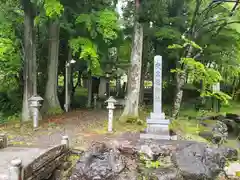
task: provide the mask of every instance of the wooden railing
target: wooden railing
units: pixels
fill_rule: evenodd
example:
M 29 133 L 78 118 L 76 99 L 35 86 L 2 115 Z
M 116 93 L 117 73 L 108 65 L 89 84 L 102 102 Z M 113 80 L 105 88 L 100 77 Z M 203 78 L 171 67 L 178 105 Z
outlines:
M 23 165 L 22 160 L 18 158 L 13 159 L 10 164 L 9 169 L 9 175 L 8 180 L 38 180 L 47 179 L 54 171 L 56 169 L 64 162 L 69 152 L 69 141 L 67 136 L 63 136 L 62 139 L 61 144 L 50 148 L 45 150 L 47 151 L 36 158 L 35 160 L 26 165 L 27 164 Z

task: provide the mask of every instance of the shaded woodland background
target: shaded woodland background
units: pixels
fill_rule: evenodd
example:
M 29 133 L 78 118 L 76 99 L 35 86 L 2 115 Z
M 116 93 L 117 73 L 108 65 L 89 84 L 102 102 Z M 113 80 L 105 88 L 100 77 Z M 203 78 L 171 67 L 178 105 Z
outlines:
M 37 94 L 44 98 L 43 106 L 41 110 L 42 115 L 51 115 L 63 113 L 65 89 L 65 64 L 72 59 L 77 60 L 69 69 L 69 97 L 71 97 L 71 108 L 91 107 L 93 94 L 103 94 L 118 96 L 119 100 L 125 97 L 133 101 L 126 100 L 126 105 L 122 116 L 138 116 L 138 106 L 151 104 L 151 84 L 153 72 L 153 56 L 158 55 L 163 55 L 163 104 L 168 107 L 169 115 L 177 117 L 181 108 L 203 109 L 212 110 L 212 99 L 217 98 L 222 104 L 227 104 L 231 100 L 239 102 L 240 42 L 240 14 L 238 1 L 231 2 L 207 0 L 141 0 L 131 1 L 102 0 L 80 1 L 58 0 L 1 0 L 0 7 L 0 68 L 1 74 L 0 101 L 1 123 L 19 119 L 27 122 L 30 118 L 30 114 L 28 98 Z M 99 92 L 100 79 L 105 80 L 106 92 Z M 221 84 L 221 92 L 213 92 L 212 86 L 217 83 Z M 129 75 L 127 84 L 120 80 L 125 75 Z M 112 94 L 108 94 L 108 88 L 115 89 Z M 121 5 L 122 11 L 116 9 Z

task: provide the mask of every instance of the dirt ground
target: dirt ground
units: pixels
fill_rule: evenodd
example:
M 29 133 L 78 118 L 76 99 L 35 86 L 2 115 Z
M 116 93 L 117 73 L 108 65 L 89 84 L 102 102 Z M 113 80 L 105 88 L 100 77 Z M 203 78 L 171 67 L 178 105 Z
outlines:
M 92 141 L 108 141 L 111 139 L 120 138 L 124 137 L 125 138 L 129 137 L 130 139 L 133 138 L 130 134 L 120 134 L 116 135 L 112 134 L 106 134 L 94 132 L 93 129 L 97 127 L 98 129 L 104 126 L 104 121 L 106 121 L 108 115 L 106 110 L 77 110 L 72 112 L 66 113 L 60 116 L 51 117 L 41 121 L 40 128 L 34 131 L 31 123 L 20 125 L 20 123 L 0 127 L 0 133 L 5 133 L 8 135 L 9 145 L 18 146 L 36 146 L 47 147 L 47 146 L 59 144 L 63 135 L 68 135 L 70 140 L 70 145 L 77 149 L 83 149 L 87 148 Z M 120 112 L 115 112 L 115 116 L 119 116 Z

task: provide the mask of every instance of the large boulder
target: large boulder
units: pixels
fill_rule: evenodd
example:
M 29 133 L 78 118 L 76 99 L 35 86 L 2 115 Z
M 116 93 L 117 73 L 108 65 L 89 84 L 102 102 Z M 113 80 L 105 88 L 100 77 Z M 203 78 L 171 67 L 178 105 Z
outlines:
M 181 149 L 180 149 L 173 154 L 172 159 L 176 167 L 180 172 L 184 179 L 193 180 L 211 180 L 216 178 L 219 174 L 219 173 L 223 171 L 227 158 L 231 159 L 236 156 L 237 151 L 230 148 L 220 148 L 210 147 L 209 145 L 202 143 L 194 143 L 192 144 L 187 146 Z
M 166 180 L 210 180 L 214 179 L 223 171 L 227 160 L 236 160 L 237 156 L 237 150 L 224 147 L 213 147 L 204 143 L 199 143 L 191 141 L 176 141 L 158 140 L 154 141 L 150 140 L 151 141 L 144 141 L 140 142 L 135 145 L 125 142 L 117 142 L 105 144 L 106 143 L 95 143 L 90 148 L 78 161 L 69 180 L 136 180 L 140 177 L 146 177 L 151 179 Z M 158 160 L 158 165 L 155 164 Z M 150 167 L 148 166 L 150 161 Z
M 227 140 L 228 134 L 228 126 L 222 121 L 215 121 L 214 124 L 211 124 L 210 128 L 204 131 L 199 132 L 199 136 L 200 136 L 210 141 L 215 144 L 222 144 Z
M 140 145 L 139 151 L 141 154 L 145 154 L 146 158 L 147 158 L 153 161 L 160 161 L 160 167 L 155 170 L 150 174 L 159 180 L 179 180 L 183 179 L 192 180 L 211 180 L 216 178 L 219 174 L 219 173 L 224 171 L 225 163 L 228 160 L 236 160 L 238 154 L 236 149 L 229 148 L 225 147 L 217 147 L 208 145 L 204 143 L 193 142 L 189 141 L 153 141 L 149 142 L 145 142 Z M 171 160 L 171 163 L 167 162 L 161 162 L 162 157 L 166 158 L 166 156 L 169 156 Z
M 236 123 L 240 123 L 240 116 L 237 114 L 227 113 L 226 116 L 227 119 L 231 119 L 235 121 Z
M 96 143 L 91 146 L 91 147 L 78 161 L 69 180 L 126 180 L 130 179 L 134 180 L 136 177 L 135 171 L 129 172 L 128 171 L 133 164 L 129 159 L 120 152 L 120 150 L 113 145 L 112 147 L 107 146 L 105 143 Z M 128 169 L 125 168 L 128 167 Z
M 201 121 L 208 120 L 220 120 L 220 121 L 226 118 L 224 117 L 226 116 L 221 115 L 218 115 L 214 116 L 205 116 L 197 117 L 197 120 Z

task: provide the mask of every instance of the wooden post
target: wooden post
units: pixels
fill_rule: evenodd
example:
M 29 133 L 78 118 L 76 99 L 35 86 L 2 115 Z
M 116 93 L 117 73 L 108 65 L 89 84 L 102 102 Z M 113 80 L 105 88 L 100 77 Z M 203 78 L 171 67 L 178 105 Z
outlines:
M 6 134 L 0 134 L 0 149 L 8 147 L 7 146 L 7 138 Z
M 21 159 L 17 158 L 15 160 L 14 158 L 11 162 L 11 164 L 9 168 L 9 180 L 22 180 L 22 163 Z
M 69 140 L 68 136 L 62 136 L 61 144 L 65 144 L 67 147 L 68 149 L 69 147 Z

